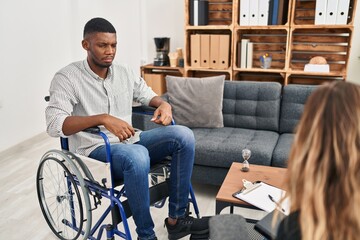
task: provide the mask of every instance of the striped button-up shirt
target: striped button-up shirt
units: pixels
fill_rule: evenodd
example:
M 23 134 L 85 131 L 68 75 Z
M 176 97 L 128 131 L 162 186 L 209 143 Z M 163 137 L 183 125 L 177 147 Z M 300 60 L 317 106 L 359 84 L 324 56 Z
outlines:
M 87 60 L 70 64 L 55 74 L 50 86 L 50 101 L 45 111 L 48 135 L 55 137 L 68 137 L 63 134 L 62 128 L 65 118 L 69 116 L 88 116 L 106 113 L 116 117 L 125 121 L 131 125 L 132 103 L 134 101 L 147 105 L 156 94 L 148 87 L 143 79 L 137 75 L 127 67 L 120 65 L 113 64 L 109 69 L 106 79 L 102 79 L 90 69 Z M 95 135 L 83 132 L 69 136 L 70 150 L 71 151 L 87 156 L 96 148 L 104 143 L 102 138 Z M 111 143 L 119 142 L 119 139 L 102 126 L 99 126 L 103 132 L 107 134 Z

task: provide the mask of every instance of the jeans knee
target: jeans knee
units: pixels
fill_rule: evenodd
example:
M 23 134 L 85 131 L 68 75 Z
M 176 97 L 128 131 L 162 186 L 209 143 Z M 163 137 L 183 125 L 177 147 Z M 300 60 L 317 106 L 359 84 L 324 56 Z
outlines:
M 144 171 L 148 174 L 150 167 L 150 159 L 148 150 L 143 146 L 135 144 L 134 144 L 128 149 L 127 149 L 126 153 L 122 153 L 122 157 L 124 161 L 125 166 L 124 167 L 124 171 L 132 172 L 134 171 L 138 172 L 140 171 Z
M 194 147 L 195 143 L 195 138 L 192 130 L 185 126 L 179 125 L 175 125 L 174 128 L 174 136 L 176 140 L 184 145 L 186 145 L 189 147 Z

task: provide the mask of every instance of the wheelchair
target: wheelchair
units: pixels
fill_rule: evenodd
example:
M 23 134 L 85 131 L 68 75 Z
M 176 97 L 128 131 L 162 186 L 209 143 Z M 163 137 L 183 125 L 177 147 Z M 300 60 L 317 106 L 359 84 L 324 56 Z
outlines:
M 106 163 L 75 154 L 69 151 L 68 142 L 68 138 L 60 138 L 61 150 L 51 150 L 45 153 L 42 157 L 39 164 L 36 177 L 36 185 L 39 204 L 44 217 L 52 232 L 60 239 L 64 240 L 87 239 L 101 239 L 102 235 L 106 232 L 106 239 L 111 240 L 118 236 L 121 238 L 131 240 L 131 235 L 127 219 L 132 216 L 128 201 L 126 197 L 126 192 L 122 182 L 115 182 L 111 172 L 111 167 L 112 163 L 111 154 L 111 147 L 108 137 L 97 127 L 84 130 L 89 133 L 98 135 L 102 137 L 106 147 L 107 159 Z M 164 161 L 151 167 L 149 175 L 150 183 L 150 205 L 156 207 L 163 207 L 168 196 L 169 161 L 165 160 Z M 190 205 L 191 203 L 197 218 L 200 218 L 199 211 L 192 186 L 190 185 L 189 201 L 186 214 L 190 214 Z M 102 203 L 103 198 L 108 199 L 110 203 L 97 221 L 93 224 L 92 214 Z M 111 217 L 111 223 L 104 222 Z

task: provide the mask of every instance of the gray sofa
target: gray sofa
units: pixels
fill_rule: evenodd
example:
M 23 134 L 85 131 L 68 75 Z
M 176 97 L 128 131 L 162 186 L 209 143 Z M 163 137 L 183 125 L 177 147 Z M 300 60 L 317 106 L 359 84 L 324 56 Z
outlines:
M 283 167 L 287 167 L 287 159 L 294 136 L 295 127 L 301 116 L 306 99 L 317 86 L 307 85 L 288 85 L 284 86 L 275 82 L 226 81 L 225 80 L 223 99 L 223 110 L 224 128 L 192 128 L 196 139 L 195 156 L 195 161 L 193 171 L 192 180 L 196 182 L 215 185 L 221 185 L 232 163 L 236 161 L 242 162 L 241 150 L 247 148 L 252 151 L 252 155 L 249 160 L 250 164 L 264 165 L 268 166 Z M 133 112 L 133 125 L 138 128 L 143 129 L 150 129 L 159 126 L 150 122 L 151 115 L 145 115 Z

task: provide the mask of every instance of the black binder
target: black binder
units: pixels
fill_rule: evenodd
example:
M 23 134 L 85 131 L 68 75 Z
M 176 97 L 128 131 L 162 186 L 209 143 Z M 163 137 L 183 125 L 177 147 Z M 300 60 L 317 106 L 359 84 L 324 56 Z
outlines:
M 208 24 L 209 16 L 209 4 L 208 0 L 190 0 L 190 7 L 189 5 L 190 11 L 190 15 L 189 13 L 190 19 L 190 25 L 197 26 L 203 25 L 207 25 Z M 196 10 L 197 8 L 197 12 Z

